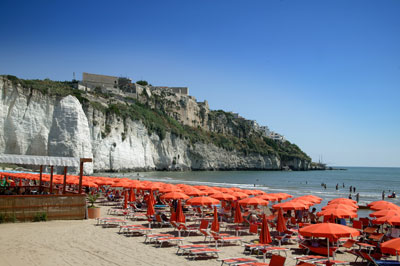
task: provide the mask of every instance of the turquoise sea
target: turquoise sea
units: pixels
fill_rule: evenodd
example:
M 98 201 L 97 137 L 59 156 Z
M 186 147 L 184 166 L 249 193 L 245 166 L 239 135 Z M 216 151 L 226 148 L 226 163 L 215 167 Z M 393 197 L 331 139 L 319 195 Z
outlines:
M 130 177 L 135 179 L 146 180 L 159 181 L 171 183 L 183 183 L 195 185 L 204 185 L 228 187 L 237 187 L 247 189 L 257 187 L 255 188 L 269 192 L 287 192 L 295 197 L 308 194 L 316 195 L 323 198 L 323 202 L 316 208 L 324 207 L 328 201 L 334 198 L 341 197 L 349 198 L 349 186 L 356 187 L 356 192 L 351 193 L 353 200 L 359 192 L 359 204 L 363 205 L 376 200 L 381 200 L 384 189 L 387 197 L 390 191 L 396 191 L 400 197 L 400 168 L 357 167 L 340 167 L 348 170 L 305 171 L 304 171 L 206 171 L 184 172 L 147 172 L 135 173 L 113 174 L 112 176 Z M 387 199 L 397 204 L 400 204 L 400 198 L 395 199 Z M 363 216 L 369 213 L 361 211 L 358 215 Z M 325 183 L 327 187 L 324 189 L 320 183 Z M 335 189 L 338 183 L 338 190 Z

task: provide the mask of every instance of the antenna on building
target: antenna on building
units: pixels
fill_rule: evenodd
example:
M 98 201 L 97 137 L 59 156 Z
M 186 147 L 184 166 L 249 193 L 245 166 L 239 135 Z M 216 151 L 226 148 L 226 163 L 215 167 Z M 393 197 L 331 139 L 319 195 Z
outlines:
M 73 81 L 77 80 L 76 79 L 75 72 L 73 72 Z

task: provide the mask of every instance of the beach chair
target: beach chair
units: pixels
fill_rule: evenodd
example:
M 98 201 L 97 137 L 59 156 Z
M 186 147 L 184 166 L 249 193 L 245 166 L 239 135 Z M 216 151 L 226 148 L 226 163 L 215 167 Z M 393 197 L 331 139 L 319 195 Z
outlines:
M 298 262 L 300 263 L 296 264 L 296 266 L 314 266 L 316 265 L 311 263 L 305 262 Z
M 352 223 L 353 228 L 360 230 L 364 229 L 363 228 L 363 225 L 361 221 L 357 220 L 353 220 L 353 225 Z
M 258 252 L 258 248 L 266 247 L 270 247 L 271 245 L 266 244 L 262 244 L 258 243 L 256 244 L 254 243 L 244 244 L 244 249 L 243 253 L 246 254 L 252 254 L 256 249 Z
M 262 252 L 263 256 L 263 261 L 265 262 L 267 253 L 268 254 L 272 254 L 277 253 L 280 255 L 281 252 L 284 252 L 286 257 L 287 257 L 287 251 L 289 251 L 289 249 L 288 248 L 284 248 L 280 247 L 269 246 L 269 247 L 262 248 L 258 248 L 259 252 Z
M 155 241 L 156 239 L 161 238 L 169 237 L 173 237 L 173 235 L 169 234 L 164 234 L 166 233 L 162 234 L 163 233 L 159 234 L 146 234 L 145 237 L 146 237 L 144 243 L 147 243 L 148 240 L 150 244 L 151 243 L 153 239 Z
M 170 222 L 168 221 L 166 221 L 162 220 L 161 215 L 157 214 L 155 215 L 156 221 L 155 219 L 154 224 L 158 226 L 159 227 L 167 226 L 168 227 L 170 226 Z
M 190 233 L 194 233 L 197 234 L 199 230 L 198 228 L 200 227 L 193 227 L 195 228 L 188 226 L 187 226 L 184 224 L 180 224 L 179 226 L 179 230 L 187 233 L 187 237 L 188 235 L 189 237 Z
M 186 250 L 186 252 L 193 249 L 209 248 L 209 246 L 208 245 L 200 244 L 193 244 L 191 245 L 178 245 L 178 248 L 176 254 L 179 255 L 179 252 L 182 251 L 182 253 L 180 254 L 184 255 Z
M 297 264 L 301 262 L 310 262 L 310 263 L 321 260 L 327 260 L 327 258 L 326 256 L 314 255 L 305 255 L 303 256 L 295 257 L 296 263 Z
M 238 264 L 241 266 L 284 266 L 286 259 L 287 258 L 277 255 L 272 255 L 271 259 L 269 263 L 261 262 L 254 262 L 242 264 Z
M 201 248 L 197 249 L 190 249 L 188 253 L 188 257 L 191 257 L 192 259 L 193 260 L 198 257 L 216 257 L 218 258 L 221 251 L 221 250 L 216 249 L 212 248 Z
M 219 240 L 224 247 L 225 243 L 237 243 L 237 242 L 241 243 L 242 239 L 243 238 L 235 236 L 231 236 L 224 234 L 220 234 L 213 232 L 211 232 L 211 234 L 213 237 L 215 241 L 215 246 L 218 247 Z
M 144 235 L 149 234 L 152 230 L 151 228 L 140 226 L 142 227 L 131 227 L 127 229 L 127 234 L 125 235 L 132 235 L 130 236 L 137 235 Z
M 368 254 L 365 254 L 365 257 L 368 262 L 368 264 L 372 264 L 376 266 L 400 266 L 400 262 L 396 260 L 384 260 L 376 259 L 372 256 Z
M 235 257 L 231 258 L 220 259 L 217 261 L 222 261 L 221 266 L 225 264 L 228 265 L 238 265 L 248 263 L 252 263 L 257 262 L 257 260 L 252 258 L 240 257 Z
M 183 243 L 184 238 L 180 237 L 161 237 L 156 239 L 156 242 L 160 244 L 160 248 L 162 247 L 164 243 L 166 243 L 170 245 L 174 245 L 172 244 L 178 245 Z

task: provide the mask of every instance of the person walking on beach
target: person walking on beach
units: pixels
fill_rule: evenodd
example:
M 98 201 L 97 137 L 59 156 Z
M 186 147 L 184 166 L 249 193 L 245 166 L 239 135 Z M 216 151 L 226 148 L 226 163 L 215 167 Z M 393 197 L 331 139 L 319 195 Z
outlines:
M 348 198 L 351 199 L 352 199 L 352 197 L 351 193 L 350 193 Z
M 356 194 L 356 200 L 358 204 L 359 201 L 359 193 Z
M 385 191 L 383 191 L 382 194 L 382 200 L 386 199 L 385 198 Z
M 349 187 L 349 191 L 351 194 L 352 190 L 352 186 Z
M 336 186 L 336 190 L 338 190 L 338 183 Z
M 356 191 L 356 187 L 353 187 L 353 193 L 357 192 Z

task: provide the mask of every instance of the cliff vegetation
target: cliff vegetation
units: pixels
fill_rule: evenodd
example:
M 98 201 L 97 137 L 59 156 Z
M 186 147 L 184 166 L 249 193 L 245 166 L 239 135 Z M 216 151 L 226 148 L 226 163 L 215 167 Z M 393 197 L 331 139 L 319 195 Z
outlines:
M 181 122 L 177 111 L 182 108 L 185 108 L 185 102 L 181 99 L 177 101 L 170 100 L 171 95 L 156 94 L 150 95 L 143 95 L 137 99 L 116 97 L 109 93 L 103 93 L 99 91 L 87 92 L 82 91 L 75 88 L 76 83 L 68 81 L 52 81 L 48 79 L 42 80 L 26 80 L 20 79 L 14 76 L 8 75 L 7 78 L 15 85 L 20 84 L 24 89 L 35 90 L 39 91 L 43 94 L 56 97 L 64 97 L 68 95 L 72 95 L 76 97 L 85 109 L 91 107 L 109 116 L 114 115 L 120 117 L 124 123 L 128 118 L 134 121 L 141 121 L 147 129 L 149 134 L 156 133 L 162 141 L 168 132 L 181 138 L 188 140 L 191 145 L 198 143 L 209 143 L 229 151 L 238 151 L 246 155 L 254 153 L 264 155 L 276 155 L 283 161 L 289 161 L 295 159 L 304 160 L 310 162 L 311 160 L 298 146 L 287 141 L 282 142 L 273 140 L 264 136 L 258 131 L 246 120 L 235 117 L 230 113 L 221 110 L 213 111 L 200 111 L 197 115 L 202 123 L 196 126 L 188 126 Z M 103 134 L 107 135 L 110 131 L 106 124 Z

